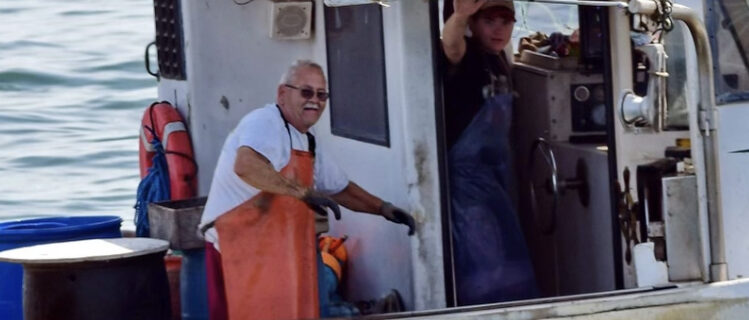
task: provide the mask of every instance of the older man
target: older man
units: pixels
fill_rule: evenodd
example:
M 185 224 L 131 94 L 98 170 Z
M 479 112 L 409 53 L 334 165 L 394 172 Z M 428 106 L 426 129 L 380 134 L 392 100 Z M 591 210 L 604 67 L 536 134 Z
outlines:
M 380 215 L 393 222 L 408 225 L 410 234 L 414 233 L 414 220 L 408 213 L 372 195 L 348 179 L 325 149 L 317 143 L 312 128 L 324 111 L 328 94 L 323 70 L 318 64 L 308 61 L 296 61 L 284 74 L 277 89 L 277 100 L 246 115 L 227 138 L 220 155 L 201 222 L 201 229 L 205 231 L 209 297 L 212 320 L 226 318 L 238 319 L 289 318 L 315 318 L 326 315 L 326 297 L 318 291 L 317 269 L 320 265 L 316 250 L 316 233 L 327 231 L 327 220 L 315 226 L 315 213 L 325 215 L 328 208 L 340 219 L 338 203 L 352 210 Z

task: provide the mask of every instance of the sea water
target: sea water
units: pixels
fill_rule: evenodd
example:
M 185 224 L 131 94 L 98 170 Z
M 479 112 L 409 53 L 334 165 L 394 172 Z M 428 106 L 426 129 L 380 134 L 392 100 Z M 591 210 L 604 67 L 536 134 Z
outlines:
M 146 45 L 154 39 L 153 2 L 148 0 L 1 0 L 0 5 L 0 220 L 21 217 L 69 215 L 119 215 L 132 224 L 136 189 L 139 181 L 138 156 L 138 129 L 143 110 L 157 98 L 157 81 L 144 70 L 144 52 Z

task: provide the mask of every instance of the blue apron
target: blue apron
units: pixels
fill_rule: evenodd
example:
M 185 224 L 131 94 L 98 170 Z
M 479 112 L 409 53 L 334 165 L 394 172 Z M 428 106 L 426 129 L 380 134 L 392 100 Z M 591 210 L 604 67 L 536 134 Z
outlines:
M 508 93 L 493 93 L 487 94 L 484 104 L 449 152 L 449 159 L 452 229 L 457 297 L 459 305 L 466 305 L 534 298 L 538 296 L 535 278 L 527 247 L 520 226 L 511 194 L 514 190 L 512 159 L 509 137 L 512 114 L 512 95 Z

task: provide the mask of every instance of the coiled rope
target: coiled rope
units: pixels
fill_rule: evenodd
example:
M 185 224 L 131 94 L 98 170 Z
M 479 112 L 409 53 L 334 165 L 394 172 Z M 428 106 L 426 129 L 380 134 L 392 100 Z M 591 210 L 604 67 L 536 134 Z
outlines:
M 148 170 L 148 174 L 140 181 L 137 191 L 135 209 L 135 216 L 136 236 L 141 237 L 148 237 L 150 233 L 150 228 L 148 220 L 148 203 L 170 200 L 170 189 L 169 172 L 164 149 L 154 129 L 145 125 L 144 128 L 150 131 L 153 137 L 151 143 L 154 147 L 155 153 L 152 159 L 152 165 Z

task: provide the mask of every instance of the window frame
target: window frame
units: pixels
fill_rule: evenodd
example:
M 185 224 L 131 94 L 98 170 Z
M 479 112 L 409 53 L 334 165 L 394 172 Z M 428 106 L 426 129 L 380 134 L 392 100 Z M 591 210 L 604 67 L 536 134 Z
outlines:
M 330 106 L 330 120 L 331 132 L 333 135 L 390 148 L 389 103 L 388 105 L 387 77 L 385 55 L 385 47 L 383 15 L 381 5 L 373 4 L 362 5 L 343 7 L 326 7 L 323 9 L 325 17 L 325 31 L 326 55 L 328 70 L 328 80 L 330 92 L 329 102 Z M 364 10 L 362 8 L 369 10 L 376 10 L 379 25 L 377 29 L 378 39 L 375 40 L 380 47 L 381 53 L 381 65 L 380 69 L 372 68 L 382 76 L 382 105 L 376 107 L 382 110 L 382 119 L 383 123 L 378 124 L 383 131 L 373 134 L 359 130 L 354 130 L 337 126 L 338 122 L 345 119 L 336 118 L 336 101 L 341 93 L 345 95 L 353 95 L 348 90 L 334 87 L 335 82 L 332 80 L 339 76 L 331 67 L 333 65 L 331 40 L 327 23 L 330 19 L 329 15 L 332 10 Z

